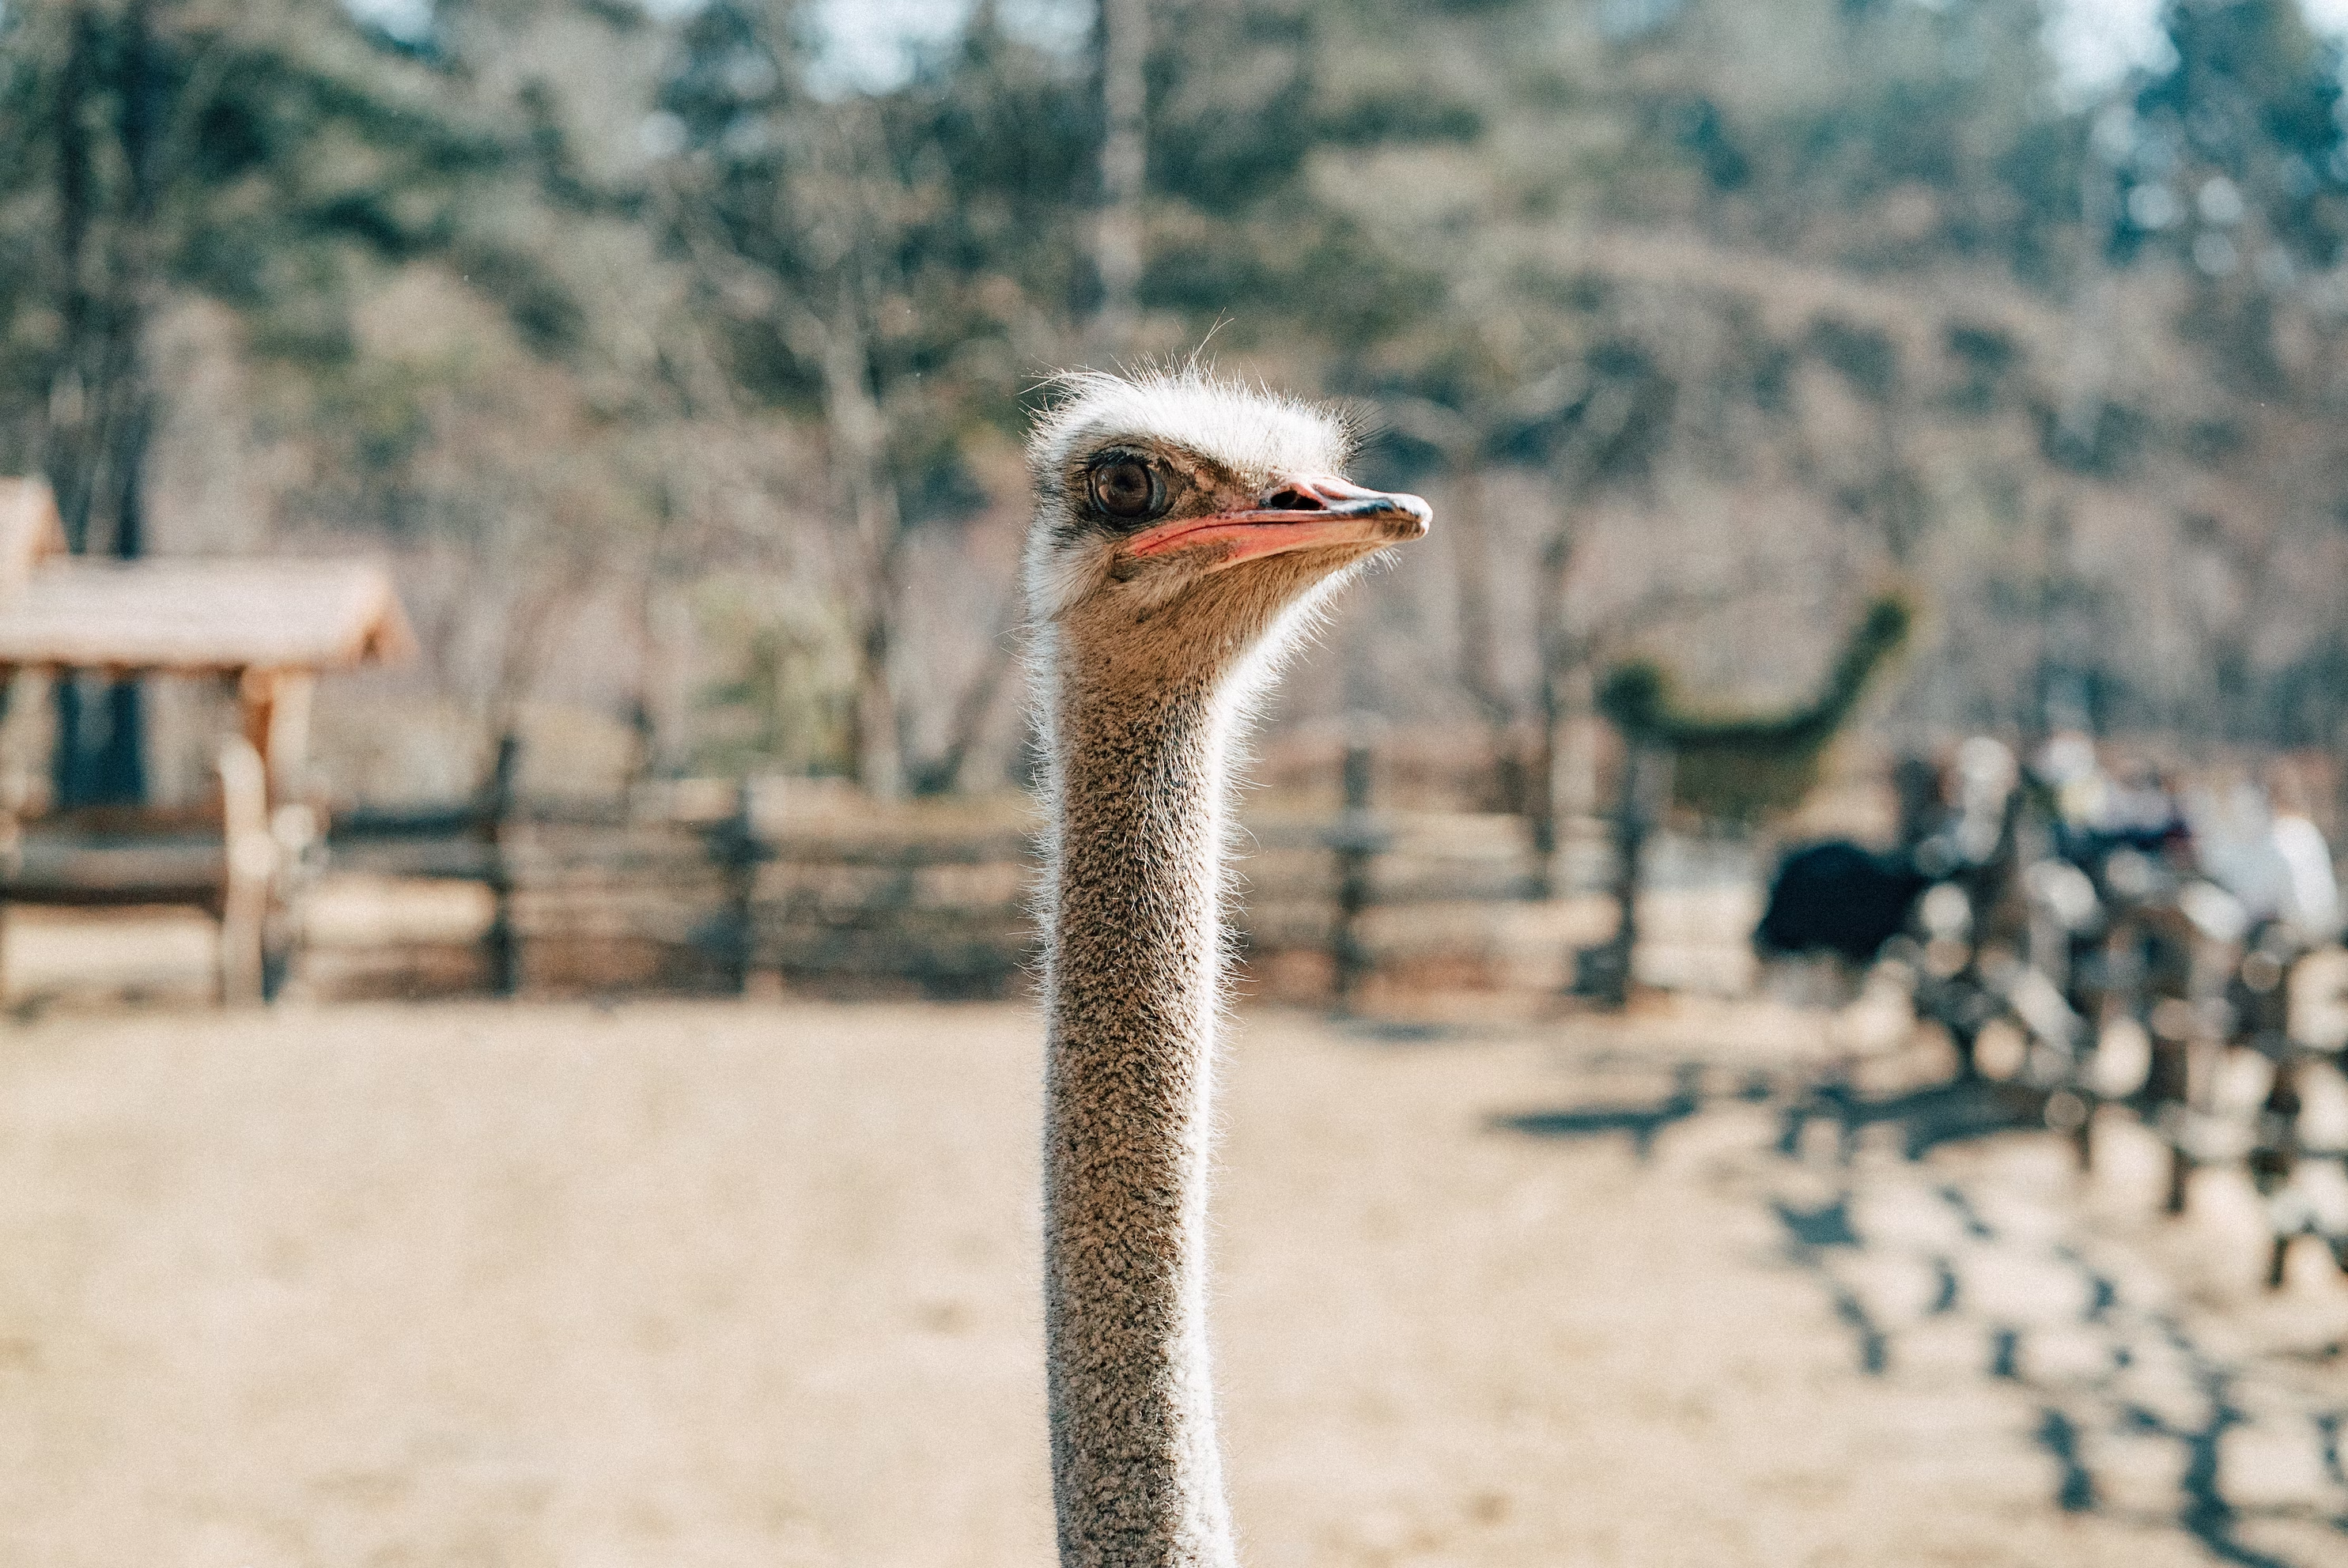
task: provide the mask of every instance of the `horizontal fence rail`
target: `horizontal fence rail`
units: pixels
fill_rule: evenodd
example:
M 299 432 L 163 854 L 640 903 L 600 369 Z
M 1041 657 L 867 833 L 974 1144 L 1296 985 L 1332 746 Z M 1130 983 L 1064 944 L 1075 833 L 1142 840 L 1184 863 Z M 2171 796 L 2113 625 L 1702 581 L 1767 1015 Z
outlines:
M 1040 875 L 1040 820 L 1024 799 L 878 804 L 785 786 L 679 792 L 623 813 L 517 812 L 485 832 L 478 815 L 452 812 L 442 834 L 418 830 L 423 815 L 337 825 L 330 869 L 386 879 L 469 879 L 489 889 L 493 907 L 470 941 L 510 948 L 507 958 L 465 965 L 440 953 L 417 979 L 427 989 L 464 977 L 496 989 L 564 995 L 646 989 L 708 992 L 772 982 L 814 993 L 989 998 L 1020 989 L 1037 958 L 1032 902 Z M 1596 843 L 1572 845 L 1545 878 L 1519 816 L 1426 811 L 1377 812 L 1262 802 L 1242 806 L 1231 848 L 1232 928 L 1244 978 L 1255 990 L 1301 999 L 1343 995 L 1362 982 L 1559 989 L 1571 943 L 1601 938 L 1613 916 L 1600 897 L 1607 859 Z M 324 989 L 398 990 L 397 961 L 363 959 L 352 939 L 309 957 Z M 1740 949 L 1750 916 L 1742 859 L 1704 868 L 1704 894 L 1725 911 L 1704 938 Z M 1569 896 L 1543 902 L 1551 884 Z

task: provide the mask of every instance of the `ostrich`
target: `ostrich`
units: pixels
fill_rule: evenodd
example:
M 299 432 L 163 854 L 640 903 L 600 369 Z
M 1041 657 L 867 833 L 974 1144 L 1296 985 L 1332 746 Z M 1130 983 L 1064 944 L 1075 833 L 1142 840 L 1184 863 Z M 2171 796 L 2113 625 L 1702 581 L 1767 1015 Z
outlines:
M 1229 384 L 1192 367 L 1122 378 L 1093 373 L 1065 377 L 1029 447 L 1038 502 L 1025 559 L 1036 706 L 1046 771 L 1045 1280 L 1052 1468 L 1060 1556 L 1065 1568 L 1227 1568 L 1235 1561 L 1215 1438 L 1205 1322 L 1204 1254 L 1211 1065 L 1220 985 L 1221 838 L 1228 756 L 1249 699 L 1340 581 L 1383 548 L 1426 533 L 1430 510 L 1419 497 L 1367 491 L 1336 477 L 1350 446 L 1343 422 L 1306 405 Z

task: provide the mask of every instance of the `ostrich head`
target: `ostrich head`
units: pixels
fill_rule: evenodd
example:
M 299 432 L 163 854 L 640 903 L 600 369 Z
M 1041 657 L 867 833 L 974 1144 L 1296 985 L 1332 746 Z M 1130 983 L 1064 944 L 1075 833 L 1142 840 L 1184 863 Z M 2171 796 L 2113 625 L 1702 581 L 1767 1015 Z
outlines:
M 1123 687 L 1212 682 L 1283 640 L 1278 633 L 1309 613 L 1309 607 L 1373 554 L 1426 532 L 1431 512 L 1420 497 L 1366 490 L 1339 477 L 1352 441 L 1336 415 L 1290 399 L 1223 383 L 1192 367 L 1125 378 L 1091 373 L 1065 379 L 1065 398 L 1042 417 L 1029 448 L 1039 503 L 1025 553 L 1028 600 L 1044 633 L 1083 659 L 1094 677 Z

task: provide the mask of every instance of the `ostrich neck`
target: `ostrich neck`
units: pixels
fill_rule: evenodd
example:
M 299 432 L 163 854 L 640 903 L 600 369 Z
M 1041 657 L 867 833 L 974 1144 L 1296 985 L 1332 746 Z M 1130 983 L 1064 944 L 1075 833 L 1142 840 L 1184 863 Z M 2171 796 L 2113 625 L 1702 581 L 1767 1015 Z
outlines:
M 1210 682 L 1164 689 L 1100 679 L 1064 650 L 1059 690 L 1050 690 L 1055 842 L 1046 978 L 1045 1302 L 1055 1499 L 1064 1568 L 1227 1568 L 1234 1562 L 1214 1431 L 1204 1314 L 1205 1204 L 1217 970 L 1223 719 Z

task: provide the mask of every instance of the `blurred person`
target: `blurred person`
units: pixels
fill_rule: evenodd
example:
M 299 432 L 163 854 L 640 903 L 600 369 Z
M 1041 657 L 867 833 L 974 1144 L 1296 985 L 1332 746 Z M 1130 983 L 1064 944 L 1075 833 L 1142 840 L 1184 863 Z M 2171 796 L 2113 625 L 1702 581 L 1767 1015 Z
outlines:
M 2316 824 L 2298 806 L 2302 797 L 2293 780 L 2280 770 L 2270 774 L 2273 789 L 2240 778 L 2224 789 L 2203 792 L 2193 798 L 2191 813 L 2200 869 L 2239 901 L 2250 922 L 2281 921 L 2303 946 L 2315 946 L 2338 938 L 2343 925 L 2340 892 L 2329 846 Z

